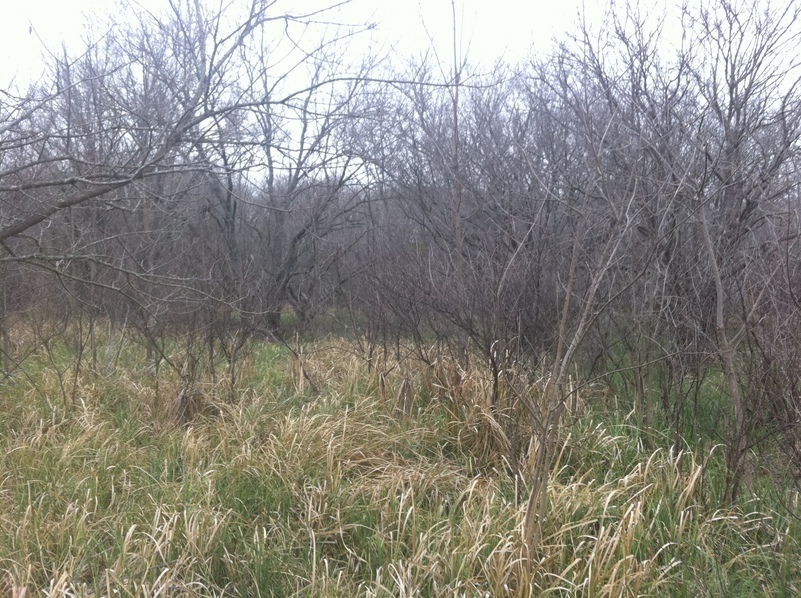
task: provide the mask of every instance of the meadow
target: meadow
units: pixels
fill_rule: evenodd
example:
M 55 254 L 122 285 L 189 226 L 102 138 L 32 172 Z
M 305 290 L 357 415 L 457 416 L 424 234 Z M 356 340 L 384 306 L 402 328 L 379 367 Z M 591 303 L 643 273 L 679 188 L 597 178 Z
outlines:
M 581 390 L 578 407 L 562 421 L 542 540 L 532 555 L 521 539 L 529 483 L 524 466 L 513 476 L 507 461 L 511 414 L 489 408 L 490 382 L 479 363 L 464 369 L 442 357 L 436 369 L 409 358 L 378 363 L 363 354 L 364 343 L 333 337 L 303 344 L 301 354 L 267 342 L 255 344 L 242 364 L 234 392 L 221 381 L 199 379 L 189 404 L 175 406 L 183 383 L 173 370 L 152 371 L 140 344 L 120 340 L 115 359 L 97 370 L 74 368 L 75 356 L 66 345 L 32 352 L 0 388 L 0 597 L 9 596 L 374 596 L 593 596 L 796 596 L 801 594 L 801 507 L 789 467 L 781 457 L 760 459 L 739 502 L 723 507 L 724 451 L 711 439 L 700 439 L 696 446 L 673 446 L 668 432 L 643 428 L 614 394 L 591 387 Z M 446 370 L 458 370 L 458 383 L 447 382 Z M 542 380 L 526 382 L 533 397 Z

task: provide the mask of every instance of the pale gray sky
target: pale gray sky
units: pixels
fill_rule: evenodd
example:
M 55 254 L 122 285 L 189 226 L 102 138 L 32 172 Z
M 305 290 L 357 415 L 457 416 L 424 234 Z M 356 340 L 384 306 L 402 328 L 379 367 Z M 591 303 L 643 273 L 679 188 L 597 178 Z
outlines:
M 551 37 L 570 29 L 583 6 L 589 15 L 599 15 L 598 5 L 605 6 L 609 0 L 456 0 L 456 10 L 463 43 L 462 51 L 467 52 L 471 62 L 490 65 L 501 55 L 512 62 L 524 56 L 533 45 L 540 50 L 546 48 Z M 38 77 L 41 72 L 41 55 L 46 48 L 57 52 L 63 42 L 72 47 L 80 42 L 87 23 L 100 22 L 92 14 L 113 14 L 114 0 L 0 0 L 2 18 L 0 22 L 0 86 L 6 86 L 11 77 L 16 74 L 20 82 Z M 439 53 L 450 63 L 451 55 L 452 10 L 450 0 L 353 0 L 344 10 L 343 18 L 356 22 L 371 20 L 376 22 L 375 43 L 386 48 L 395 47 L 400 54 L 419 53 L 429 47 L 433 39 Z M 297 10 L 299 0 L 279 0 L 276 4 L 276 11 Z M 146 8 L 165 6 L 168 0 L 138 0 Z M 302 0 L 302 4 L 325 5 L 327 0 Z

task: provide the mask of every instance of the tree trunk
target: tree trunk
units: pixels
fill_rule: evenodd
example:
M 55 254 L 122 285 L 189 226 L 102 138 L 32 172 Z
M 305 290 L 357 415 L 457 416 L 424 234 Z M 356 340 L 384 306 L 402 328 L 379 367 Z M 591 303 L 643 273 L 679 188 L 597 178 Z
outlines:
M 734 414 L 734 426 L 727 450 L 727 479 L 725 500 L 728 505 L 734 503 L 737 499 L 744 470 L 744 460 L 747 444 L 747 433 L 745 425 L 745 412 L 734 362 L 735 348 L 728 337 L 725 327 L 724 306 L 724 293 L 721 275 L 709 229 L 706 214 L 706 205 L 701 205 L 700 212 L 702 229 L 715 286 L 715 326 L 718 356 L 722 365 Z

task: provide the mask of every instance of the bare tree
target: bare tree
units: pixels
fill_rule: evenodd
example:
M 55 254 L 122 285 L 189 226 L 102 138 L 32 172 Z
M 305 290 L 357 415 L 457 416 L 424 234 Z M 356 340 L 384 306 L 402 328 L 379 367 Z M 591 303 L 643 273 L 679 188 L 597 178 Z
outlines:
M 164 13 L 152 14 L 130 7 L 129 27 L 111 29 L 75 58 L 64 52 L 52 65 L 52 78 L 3 105 L 0 174 L 0 238 L 8 264 L 32 263 L 63 278 L 88 317 L 88 339 L 94 339 L 94 315 L 99 311 L 138 326 L 155 360 L 169 360 L 163 349 L 165 335 L 192 329 L 205 338 L 211 368 L 218 350 L 229 362 L 230 383 L 234 386 L 237 355 L 268 317 L 289 301 L 306 318 L 329 299 L 326 277 L 353 241 L 331 236 L 352 227 L 361 199 L 352 181 L 357 168 L 337 140 L 338 125 L 349 117 L 368 66 L 344 70 L 336 46 L 359 30 L 335 27 L 322 42 L 298 37 L 294 32 L 315 27 L 326 9 L 307 13 L 281 11 L 279 3 L 255 0 L 214 10 L 199 2 L 174 0 Z M 96 346 L 91 343 L 91 355 L 96 366 Z

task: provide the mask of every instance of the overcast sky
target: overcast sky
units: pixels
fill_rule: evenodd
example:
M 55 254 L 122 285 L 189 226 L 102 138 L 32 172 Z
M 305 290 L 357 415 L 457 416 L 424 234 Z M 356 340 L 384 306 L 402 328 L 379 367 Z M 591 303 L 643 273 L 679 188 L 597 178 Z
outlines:
M 592 16 L 598 14 L 597 6 L 606 4 L 603 0 L 456 0 L 456 11 L 463 44 L 462 52 L 467 54 L 472 62 L 489 65 L 501 56 L 512 62 L 526 55 L 532 49 L 545 49 L 553 35 L 560 36 L 574 24 L 582 7 Z M 80 42 L 87 20 L 96 23 L 102 20 L 91 15 L 113 13 L 113 0 L 0 0 L 3 7 L 0 22 L 0 85 L 5 86 L 15 73 L 20 81 L 38 77 L 41 69 L 41 56 L 45 47 L 57 52 L 63 42 L 73 47 Z M 451 0 L 352 0 L 343 17 L 355 22 L 376 21 L 375 44 L 385 48 L 394 47 L 401 54 L 420 53 L 431 46 L 431 38 L 449 60 L 452 25 Z M 283 12 L 298 7 L 298 0 L 278 0 L 275 9 Z M 137 0 L 147 9 L 166 4 L 167 0 Z M 324 5 L 326 0 L 299 0 L 303 3 Z

